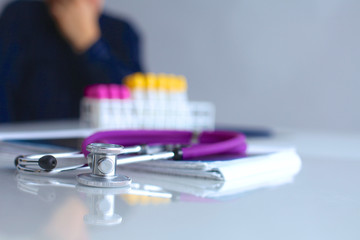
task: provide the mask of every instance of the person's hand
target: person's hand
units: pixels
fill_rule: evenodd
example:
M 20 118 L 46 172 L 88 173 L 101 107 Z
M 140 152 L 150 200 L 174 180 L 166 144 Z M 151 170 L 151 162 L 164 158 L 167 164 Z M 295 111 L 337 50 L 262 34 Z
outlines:
M 76 52 L 81 53 L 85 51 L 90 47 L 100 38 L 101 34 L 99 23 L 99 19 L 100 11 L 98 5 L 92 0 L 48 0 L 49 9 L 51 14 L 54 18 L 58 26 L 60 31 L 65 38 L 70 44 Z

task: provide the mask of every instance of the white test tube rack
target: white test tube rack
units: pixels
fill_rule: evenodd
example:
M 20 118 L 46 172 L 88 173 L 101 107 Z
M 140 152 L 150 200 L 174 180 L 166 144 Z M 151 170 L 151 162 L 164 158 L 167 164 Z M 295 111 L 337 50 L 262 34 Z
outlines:
M 215 108 L 213 104 L 209 102 L 194 102 L 188 101 L 187 94 L 187 86 L 185 78 L 181 76 L 168 75 L 162 74 L 157 75 L 136 73 L 125 79 L 126 85 L 110 84 L 99 84 L 88 86 L 85 91 L 85 95 L 81 102 L 81 108 L 80 119 L 83 126 L 91 128 L 106 129 L 156 129 L 191 130 L 195 131 L 208 130 L 214 130 L 215 126 Z

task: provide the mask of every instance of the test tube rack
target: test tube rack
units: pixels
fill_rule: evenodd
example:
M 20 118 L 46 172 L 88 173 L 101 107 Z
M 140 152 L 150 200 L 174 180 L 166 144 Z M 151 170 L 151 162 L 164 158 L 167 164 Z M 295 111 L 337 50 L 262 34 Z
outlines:
M 213 104 L 209 102 L 189 101 L 187 94 L 187 82 L 185 77 L 168 74 L 136 73 L 126 77 L 124 80 L 124 85 L 116 84 L 97 84 L 88 86 L 85 90 L 84 96 L 81 102 L 81 108 L 80 119 L 83 126 L 91 128 L 106 129 L 156 129 L 191 130 L 195 131 L 208 130 L 213 130 L 215 126 L 215 108 Z

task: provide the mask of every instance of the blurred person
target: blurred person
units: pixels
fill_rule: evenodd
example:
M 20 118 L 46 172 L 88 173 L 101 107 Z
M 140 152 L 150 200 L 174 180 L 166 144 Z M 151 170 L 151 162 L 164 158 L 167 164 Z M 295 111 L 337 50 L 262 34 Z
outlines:
M 140 60 L 139 43 L 138 35 L 127 22 L 102 14 L 104 0 L 61 0 L 27 1 L 23 0 L 13 2 L 7 5 L 0 18 L 0 122 L 61 119 L 75 118 L 79 117 L 79 104 L 85 86 L 96 83 L 121 83 L 123 77 L 134 72 L 142 71 Z

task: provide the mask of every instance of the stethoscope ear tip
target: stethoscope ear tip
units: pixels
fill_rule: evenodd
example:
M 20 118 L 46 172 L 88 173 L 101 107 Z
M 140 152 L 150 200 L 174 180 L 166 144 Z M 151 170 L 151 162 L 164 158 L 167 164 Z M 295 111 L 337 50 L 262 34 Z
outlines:
M 41 157 L 38 162 L 39 166 L 45 170 L 51 170 L 55 168 L 57 164 L 57 160 L 54 156 L 50 155 L 46 155 L 42 157 Z

